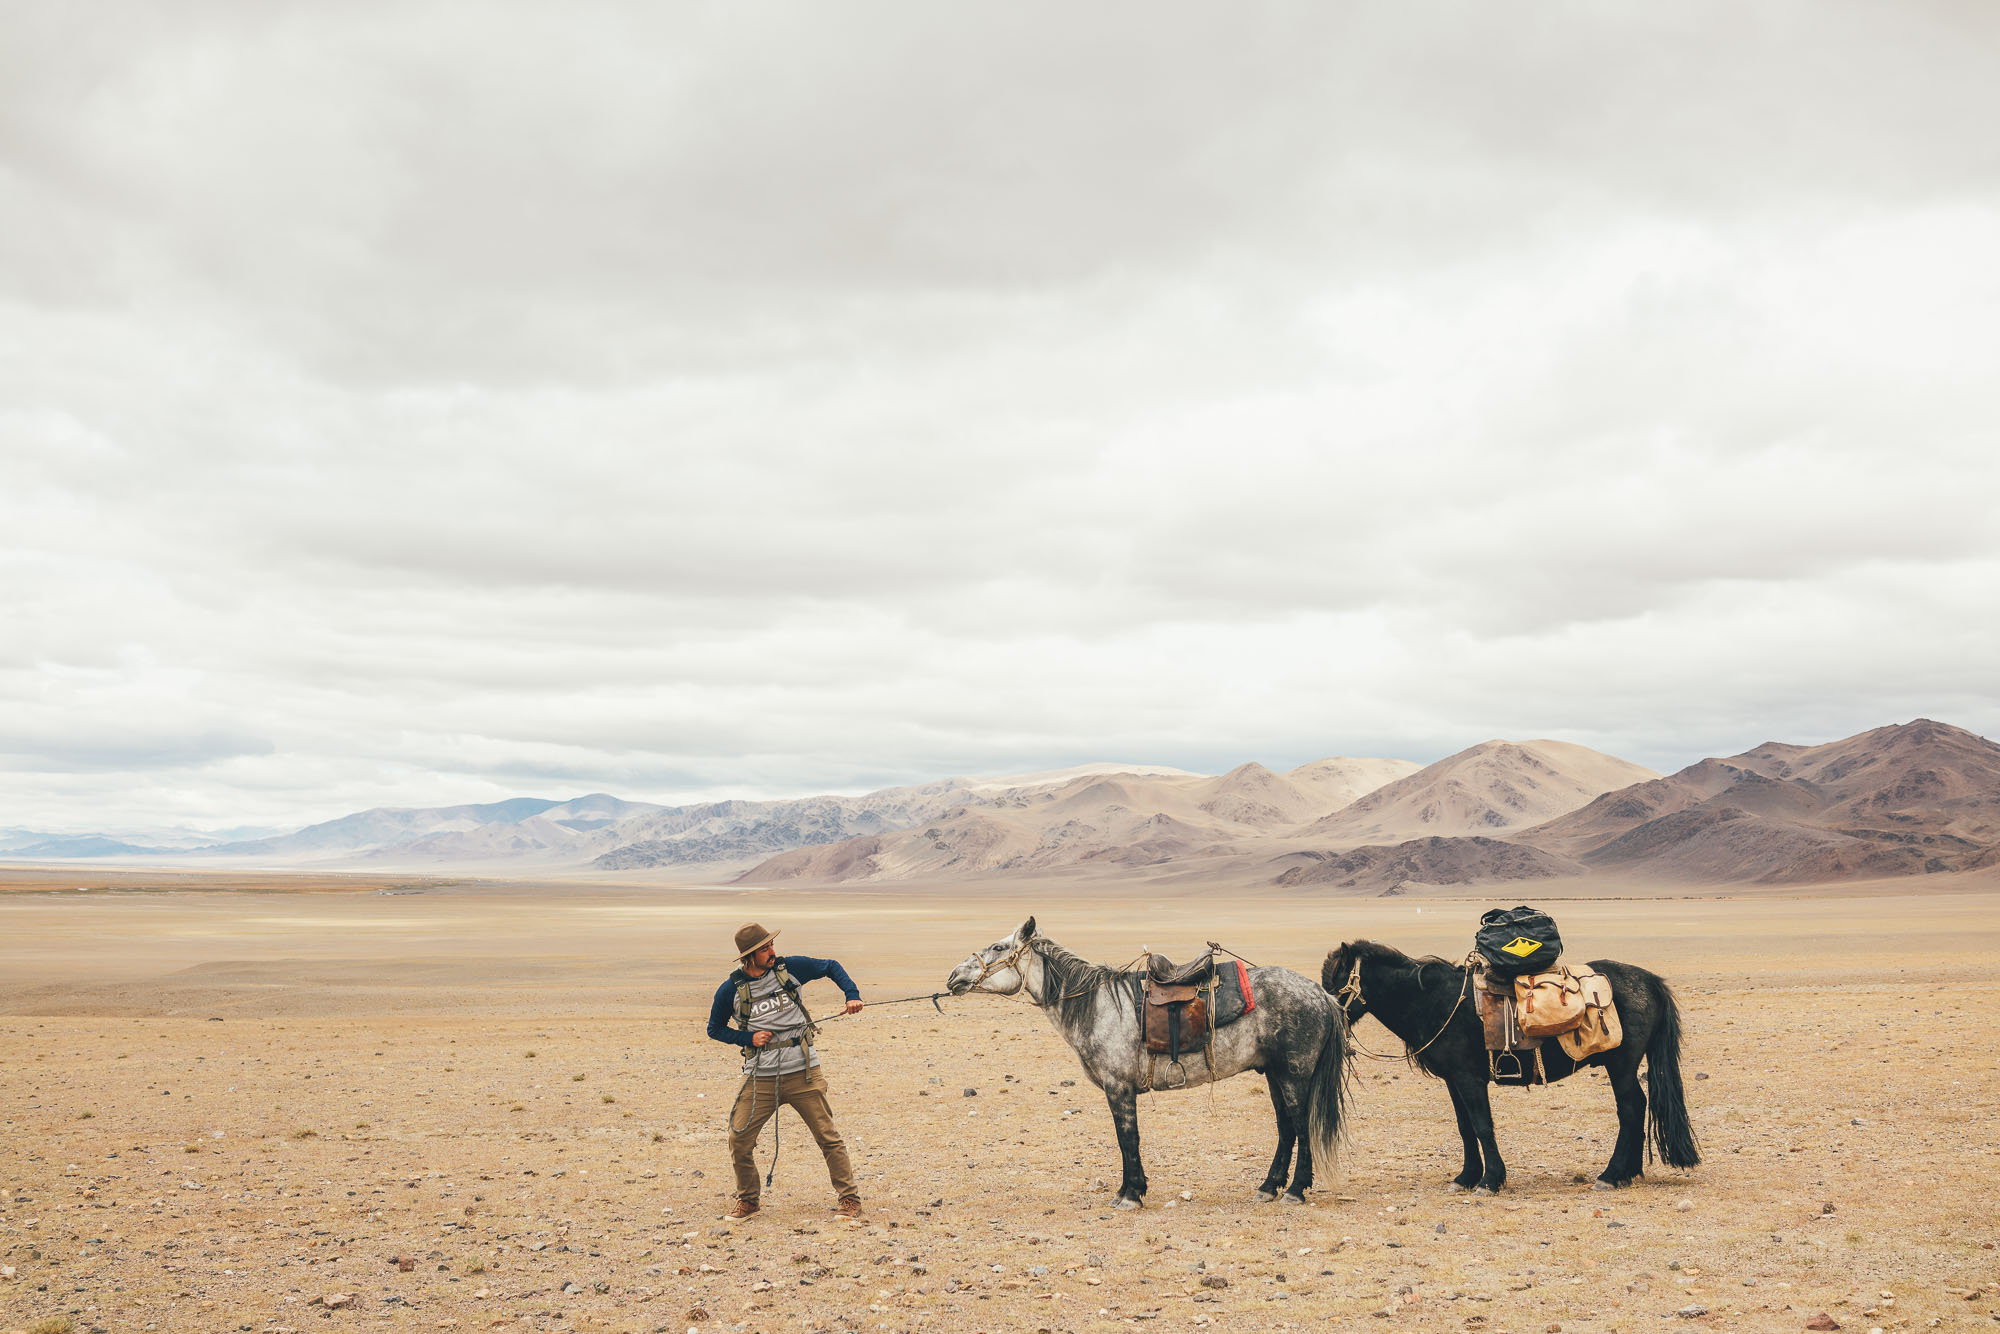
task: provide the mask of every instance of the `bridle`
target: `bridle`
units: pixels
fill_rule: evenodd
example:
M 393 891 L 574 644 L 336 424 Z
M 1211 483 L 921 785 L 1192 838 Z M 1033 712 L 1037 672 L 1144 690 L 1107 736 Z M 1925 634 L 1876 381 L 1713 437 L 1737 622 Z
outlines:
M 1353 961 L 1347 980 L 1335 993 L 1335 999 L 1341 1010 L 1344 1018 L 1352 1024 L 1351 1007 L 1356 1004 L 1366 1005 L 1366 1000 L 1362 990 L 1361 969 L 1361 959 L 1357 955 Z
M 1030 951 L 1035 938 L 1029 937 L 1018 942 L 1013 951 L 988 964 L 983 964 L 981 973 L 967 985 L 968 990 L 976 989 L 989 977 L 1008 968 L 1013 968 L 1021 974 L 1023 990 L 1027 985 L 1026 972 L 1018 967 L 1022 955 Z

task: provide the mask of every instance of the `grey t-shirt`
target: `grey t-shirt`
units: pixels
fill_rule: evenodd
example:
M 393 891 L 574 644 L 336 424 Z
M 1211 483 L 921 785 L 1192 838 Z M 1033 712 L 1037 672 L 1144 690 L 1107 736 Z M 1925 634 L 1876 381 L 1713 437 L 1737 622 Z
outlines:
M 780 1046 L 802 1035 L 806 1026 L 806 1016 L 783 990 L 774 969 L 746 982 L 750 996 L 749 1031 L 770 1030 L 774 1036 L 765 1048 L 745 1048 L 744 1071 L 763 1075 L 795 1073 L 819 1064 L 817 1052 L 806 1046 Z

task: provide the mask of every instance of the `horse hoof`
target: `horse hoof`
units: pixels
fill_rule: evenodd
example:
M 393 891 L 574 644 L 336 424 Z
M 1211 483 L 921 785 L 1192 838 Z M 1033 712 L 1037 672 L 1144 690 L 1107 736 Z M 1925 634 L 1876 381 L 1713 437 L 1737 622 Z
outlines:
M 1114 1208 L 1127 1211 L 1136 1210 L 1142 1207 L 1141 1202 L 1135 1199 L 1121 1198 L 1114 1202 Z
M 1599 1179 L 1593 1182 L 1591 1189 L 1595 1191 L 1609 1191 L 1621 1188 L 1624 1183 Z
M 1495 1190 L 1483 1185 L 1473 1188 L 1472 1193 L 1477 1196 L 1482 1196 L 1489 1197 L 1495 1194 Z
M 1465 1184 L 1455 1181 L 1448 1183 L 1447 1189 L 1449 1194 L 1457 1194 L 1464 1193 L 1468 1188 Z
M 1279 1204 L 1284 1205 L 1303 1205 L 1305 1202 L 1302 1195 L 1292 1193 L 1288 1191 L 1279 1197 Z
M 1260 1188 L 1255 1193 L 1255 1199 L 1259 1202 L 1269 1202 L 1277 1198 L 1277 1193 L 1272 1191 Z

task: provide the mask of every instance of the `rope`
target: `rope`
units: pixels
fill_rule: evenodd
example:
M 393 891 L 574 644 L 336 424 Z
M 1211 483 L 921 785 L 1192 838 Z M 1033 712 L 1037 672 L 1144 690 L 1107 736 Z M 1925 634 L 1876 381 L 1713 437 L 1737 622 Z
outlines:
M 765 1187 L 771 1186 L 781 1146 L 778 1129 L 779 1118 L 776 1114 L 781 1104 L 780 1074 L 774 1065 L 771 1074 L 771 1088 L 774 1107 L 771 1119 L 773 1142 L 773 1149 L 770 1165 L 765 1176 Z M 755 1066 L 745 1074 L 743 1083 L 739 1085 L 737 1101 L 741 1100 L 743 1090 L 747 1085 L 751 1090 L 750 1115 L 743 1125 L 737 1125 L 733 1111 L 730 1120 L 732 1136 L 741 1133 L 744 1127 L 755 1121 L 757 1108 L 759 1073 Z
M 952 998 L 949 992 L 933 992 L 889 1000 L 865 1002 L 864 1008 L 887 1006 L 927 1000 L 931 1001 L 941 1015 L 942 1009 L 940 1002 L 941 998 Z M 853 1016 L 844 1011 L 819 1022 L 823 1025 Z
M 771 1187 L 782 1147 L 778 1124 L 781 1119 L 777 1114 L 780 1107 L 780 1075 L 775 1065 L 770 1074 L 771 1091 L 774 1107 L 771 1119 L 773 1147 L 769 1167 L 765 1175 L 765 1187 Z M 747 1072 L 736 1096 L 739 1102 L 746 1085 L 751 1089 L 748 1124 L 755 1120 L 759 1096 L 760 1071 L 754 1067 Z M 884 1006 L 930 1000 L 941 1015 L 940 999 L 947 997 L 948 993 L 934 992 L 889 1000 L 868 1002 L 868 1006 Z M 808 1036 L 804 1041 L 808 1055 L 808 1070 L 813 1046 L 810 1036 L 823 1026 L 853 1016 L 845 1011 L 822 1020 L 808 1020 Z M 740 1134 L 744 1126 L 737 1124 L 733 1111 L 729 1122 L 732 1134 Z M 764 1052 L 765 1048 L 752 1048 L 757 1052 Z
M 1461 1006 L 1470 986 L 1472 971 L 1469 966 L 1472 956 L 1467 955 L 1467 965 L 1460 965 L 1463 976 L 1460 992 L 1451 1011 L 1435 1034 L 1420 1047 L 1410 1050 L 1406 1040 L 1406 1051 L 1402 1059 L 1413 1060 L 1444 1034 Z M 1366 1000 L 1362 993 L 1360 978 L 1361 960 L 1357 958 L 1350 973 L 1348 983 L 1337 993 L 1343 1021 L 1346 1017 L 1346 997 L 1351 993 L 1354 998 L 1365 1004 Z M 1355 1040 L 1350 1024 L 1348 1030 L 1349 1045 L 1359 1054 L 1378 1060 L 1399 1059 L 1393 1055 L 1373 1052 Z

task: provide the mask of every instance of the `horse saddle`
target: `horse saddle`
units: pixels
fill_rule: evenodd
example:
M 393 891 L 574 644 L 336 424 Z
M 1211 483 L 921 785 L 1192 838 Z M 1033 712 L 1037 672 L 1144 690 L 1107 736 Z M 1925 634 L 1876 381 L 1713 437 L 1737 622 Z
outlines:
M 1205 986 L 1214 979 L 1216 971 L 1215 955 L 1213 949 L 1186 965 L 1176 965 L 1165 955 L 1149 952 L 1147 956 L 1148 978 L 1154 983 L 1166 986 Z
M 1164 956 L 1149 953 L 1145 978 L 1142 1029 L 1147 1052 L 1167 1055 L 1175 1062 L 1186 1052 L 1206 1050 L 1214 1028 L 1227 1026 L 1255 1008 L 1245 966 L 1237 959 L 1218 965 L 1213 944 L 1208 952 L 1189 965 L 1177 965 Z
M 1539 1085 L 1547 1082 L 1540 1054 L 1541 1037 L 1528 1035 L 1522 1030 L 1513 980 L 1475 965 L 1474 988 L 1488 1053 L 1489 1074 L 1497 1084 Z
M 1476 991 L 1489 1055 L 1489 1068 L 1497 1082 L 1543 1083 L 1539 1048 L 1543 1037 L 1553 1036 L 1574 1063 L 1622 1044 L 1622 1030 L 1609 978 L 1584 964 L 1561 964 L 1553 971 L 1508 978 L 1480 969 Z

